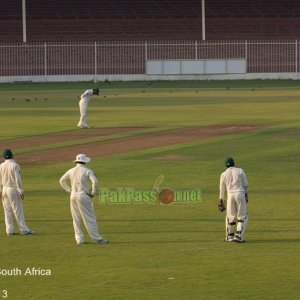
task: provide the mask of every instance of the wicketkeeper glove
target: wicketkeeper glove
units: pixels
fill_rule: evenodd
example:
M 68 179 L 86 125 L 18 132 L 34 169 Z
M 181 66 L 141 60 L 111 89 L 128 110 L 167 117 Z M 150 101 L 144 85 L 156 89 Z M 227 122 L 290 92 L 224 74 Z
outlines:
M 223 199 L 220 199 L 218 204 L 218 208 L 220 212 L 222 212 L 226 210 Z

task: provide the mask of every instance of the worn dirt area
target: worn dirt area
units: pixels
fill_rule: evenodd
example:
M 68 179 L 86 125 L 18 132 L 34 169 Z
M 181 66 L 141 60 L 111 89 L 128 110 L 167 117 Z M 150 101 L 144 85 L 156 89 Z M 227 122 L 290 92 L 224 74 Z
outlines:
M 9 148 L 14 149 L 32 147 L 38 146 L 46 144 L 52 144 L 69 141 L 75 140 L 86 139 L 92 137 L 103 136 L 122 133 L 132 131 L 136 131 L 140 129 L 144 129 L 146 127 L 111 127 L 107 128 L 99 128 L 81 129 L 59 133 L 49 134 L 47 135 L 30 137 L 26 138 L 14 139 L 6 141 L 0 141 L 0 149 L 5 148 Z
M 150 133 L 137 136 L 112 139 L 104 141 L 64 147 L 48 150 L 19 154 L 15 157 L 20 164 L 45 164 L 66 161 L 73 161 L 77 153 L 84 153 L 93 158 L 118 155 L 151 148 L 163 147 L 178 144 L 187 143 L 216 136 L 224 135 L 256 130 L 259 127 L 250 125 L 248 126 L 212 126 L 194 127 L 175 129 L 165 131 L 157 133 Z M 115 128 L 91 129 L 73 132 L 68 132 L 56 135 L 50 135 L 25 139 L 11 141 L 8 146 L 14 149 L 20 147 L 24 148 L 35 145 L 48 144 L 56 143 L 60 141 L 73 140 L 77 140 L 81 139 L 98 135 L 106 135 L 133 130 L 138 130 L 142 128 L 127 127 L 121 128 Z

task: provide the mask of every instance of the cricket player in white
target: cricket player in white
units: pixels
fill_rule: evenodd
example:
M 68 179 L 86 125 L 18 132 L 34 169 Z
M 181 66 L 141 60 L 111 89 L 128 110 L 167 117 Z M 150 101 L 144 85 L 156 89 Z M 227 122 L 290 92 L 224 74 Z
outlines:
M 109 241 L 102 238 L 102 237 L 99 233 L 92 199 L 98 191 L 98 182 L 92 170 L 91 170 L 84 165 L 90 161 L 91 159 L 84 154 L 78 154 L 76 157 L 76 166 L 65 173 L 61 178 L 59 182 L 63 189 L 70 194 L 70 205 L 75 235 L 76 244 L 84 244 L 84 236 L 80 226 L 82 219 L 90 237 L 95 243 L 102 244 L 107 244 Z M 69 180 L 72 186 L 69 186 L 67 182 Z M 92 184 L 90 192 L 89 181 Z
M 86 120 L 87 118 L 88 106 L 90 99 L 92 95 L 96 95 L 99 96 L 99 89 L 95 88 L 97 89 L 90 89 L 85 91 L 80 97 L 79 103 L 80 115 L 80 119 L 77 126 L 80 128 L 84 128 L 85 129 L 89 128 L 89 127 Z
M 244 242 L 244 235 L 248 221 L 248 215 L 246 209 L 246 204 L 248 201 L 248 182 L 245 173 L 243 169 L 234 167 L 235 163 L 233 158 L 229 157 L 225 159 L 226 171 L 221 174 L 220 180 L 220 184 L 219 205 L 218 205 L 220 212 L 225 210 L 224 200 L 225 192 L 227 192 L 226 218 L 225 222 L 226 226 L 226 241 Z M 235 224 L 236 226 L 236 233 L 235 230 Z
M 15 216 L 17 223 L 19 228 L 20 234 L 24 235 L 33 234 L 34 232 L 26 226 L 25 220 L 22 201 L 24 198 L 24 194 L 22 186 L 22 182 L 20 172 L 20 167 L 13 158 L 14 158 L 12 151 L 9 149 L 5 149 L 3 152 L 3 156 L 5 160 L 0 166 L 0 197 L 1 195 L 4 210 L 5 218 L 6 231 L 7 235 L 14 235 L 15 233 L 14 229 L 13 216 Z

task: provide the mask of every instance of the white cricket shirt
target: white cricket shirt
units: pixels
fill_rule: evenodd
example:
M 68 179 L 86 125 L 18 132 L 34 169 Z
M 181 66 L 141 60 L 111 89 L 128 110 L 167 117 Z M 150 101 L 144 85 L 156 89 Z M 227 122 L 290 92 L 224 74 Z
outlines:
M 20 166 L 19 166 L 14 159 L 6 159 L 0 166 L 0 190 L 1 192 L 3 187 L 13 187 L 17 189 L 19 193 L 23 193 L 22 182 L 20 172 Z
M 248 182 L 244 171 L 240 168 L 233 167 L 229 167 L 221 174 L 220 181 L 220 196 L 219 194 L 220 199 L 224 199 L 225 193 L 225 192 L 229 193 L 242 192 L 248 192 Z
M 98 189 L 98 182 L 92 170 L 88 169 L 85 165 L 81 164 L 77 164 L 75 167 L 67 171 L 61 178 L 59 182 L 63 189 L 69 193 L 73 194 L 90 194 L 94 195 L 97 193 Z M 90 191 L 89 182 L 90 180 L 92 184 L 91 189 L 91 193 Z M 71 186 L 69 186 L 67 182 L 69 180 L 71 184 Z
M 79 100 L 83 100 L 87 105 L 89 103 L 90 99 L 90 98 L 93 94 L 93 90 L 91 89 L 87 90 L 80 96 L 81 99 Z

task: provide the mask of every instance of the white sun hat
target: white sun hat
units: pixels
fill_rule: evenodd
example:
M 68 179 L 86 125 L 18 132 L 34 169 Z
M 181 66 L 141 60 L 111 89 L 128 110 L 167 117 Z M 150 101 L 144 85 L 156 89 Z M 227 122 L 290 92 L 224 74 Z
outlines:
M 76 159 L 72 162 L 77 162 L 86 163 L 90 162 L 91 158 L 86 156 L 85 154 L 78 154 L 77 156 L 76 154 Z

